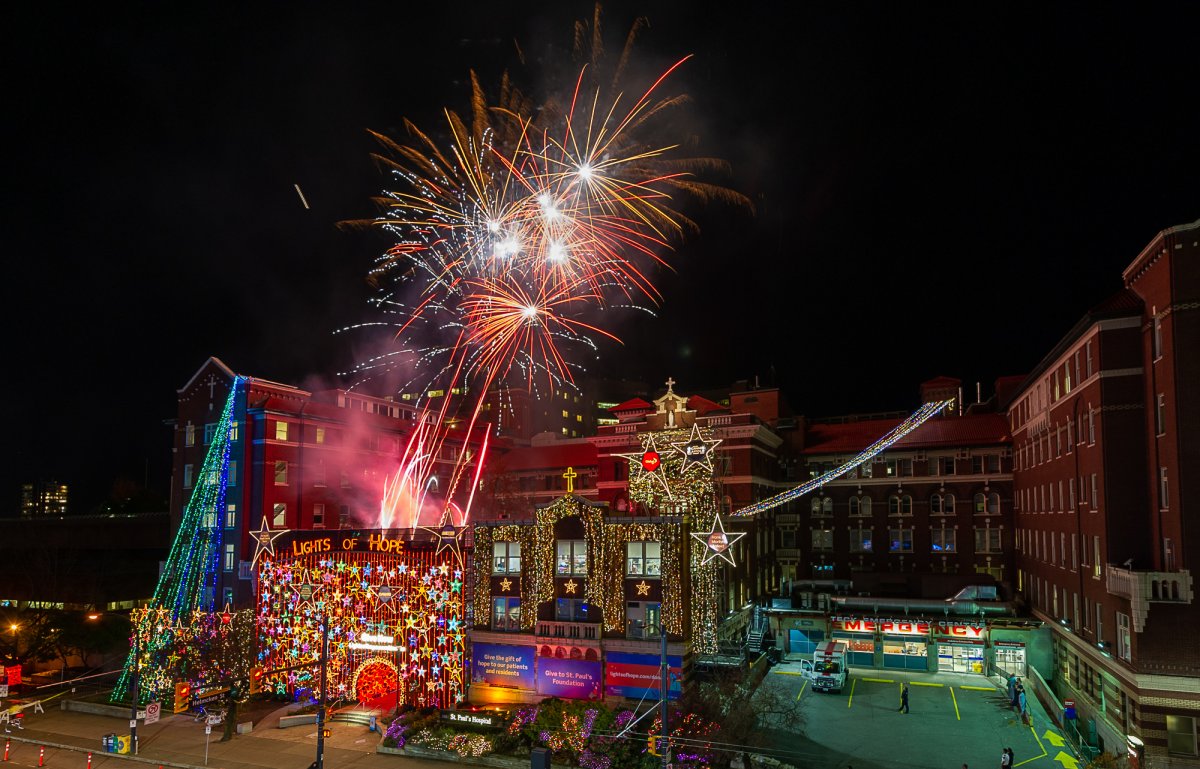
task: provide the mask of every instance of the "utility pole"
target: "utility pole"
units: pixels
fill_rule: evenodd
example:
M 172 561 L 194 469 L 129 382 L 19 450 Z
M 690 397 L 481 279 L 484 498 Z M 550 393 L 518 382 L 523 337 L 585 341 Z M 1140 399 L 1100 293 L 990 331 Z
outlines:
M 324 729 L 325 725 L 326 705 L 327 669 L 328 623 L 327 613 L 322 619 L 322 633 L 320 667 L 320 689 L 317 718 L 317 757 L 314 765 L 316 769 L 323 769 Z
M 663 769 L 668 769 L 670 762 L 668 735 L 668 704 L 669 682 L 669 670 L 667 652 L 667 632 L 664 621 L 659 625 L 661 645 L 660 643 L 660 719 L 661 725 L 659 743 L 659 751 Z

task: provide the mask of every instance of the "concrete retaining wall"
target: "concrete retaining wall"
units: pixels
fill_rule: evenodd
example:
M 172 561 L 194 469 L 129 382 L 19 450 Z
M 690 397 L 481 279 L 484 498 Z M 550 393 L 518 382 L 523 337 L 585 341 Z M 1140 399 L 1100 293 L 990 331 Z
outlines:
M 310 714 L 288 715 L 280 716 L 278 727 L 285 728 L 302 725 L 315 725 L 317 721 L 317 713 Z
M 77 712 L 128 719 L 130 714 L 130 707 L 76 700 L 63 700 L 60 706 L 61 710 Z

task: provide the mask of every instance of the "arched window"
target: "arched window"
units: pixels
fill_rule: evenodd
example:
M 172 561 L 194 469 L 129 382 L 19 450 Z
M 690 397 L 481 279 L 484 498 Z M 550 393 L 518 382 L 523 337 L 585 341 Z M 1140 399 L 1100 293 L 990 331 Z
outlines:
M 955 498 L 954 494 L 946 494 L 943 499 L 943 506 L 945 514 L 954 514 L 955 510 Z
M 860 513 L 859 497 L 854 496 L 849 497 L 849 514 L 852 516 L 858 516 Z
M 818 497 L 813 497 L 811 504 L 811 514 L 820 514 L 821 510 L 821 499 Z
M 870 497 L 864 495 L 861 499 L 861 514 L 865 516 L 871 515 L 872 509 L 872 502 Z
M 974 514 L 982 514 L 986 513 L 986 500 L 985 495 L 981 492 L 974 494 L 973 500 Z
M 912 515 L 912 497 L 909 495 L 891 495 L 889 498 L 889 515 Z
M 833 508 L 833 502 L 831 498 L 825 497 L 822 501 L 822 511 L 824 514 L 831 515 Z
M 943 495 L 939 494 L 935 494 L 931 496 L 930 505 L 931 514 L 938 515 L 944 514 L 945 510 L 944 511 Z
M 900 498 L 901 515 L 912 515 L 912 497 L 909 495 L 902 495 Z
M 889 496 L 888 505 L 889 515 L 898 515 L 900 511 L 900 498 L 896 495 Z
M 993 492 L 988 495 L 987 502 L 987 512 L 990 514 L 1000 514 L 1000 498 L 998 493 Z

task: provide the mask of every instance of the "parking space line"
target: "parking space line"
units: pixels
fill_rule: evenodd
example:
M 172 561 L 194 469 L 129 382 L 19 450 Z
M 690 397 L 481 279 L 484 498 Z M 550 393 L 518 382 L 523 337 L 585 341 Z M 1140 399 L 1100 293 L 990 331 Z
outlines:
M 797 676 L 804 677 L 806 674 L 802 672 L 777 670 L 773 670 L 772 674 L 780 675 L 784 675 Z
M 966 690 L 983 691 L 996 691 L 996 687 L 984 687 L 965 685 L 960 685 L 958 688 Z
M 852 706 L 853 697 L 857 681 L 857 679 L 852 679 L 852 686 L 847 705 L 848 708 Z
M 953 687 L 951 686 L 949 690 L 951 694 L 956 714 L 956 719 L 961 721 L 961 716 L 957 704 L 957 702 Z
M 804 692 L 808 682 L 806 679 L 802 685 L 801 689 L 796 698 L 797 702 L 799 700 Z
M 916 681 L 912 681 L 910 685 L 914 686 L 937 687 L 941 687 L 945 685 L 941 683 L 924 682 Z
M 869 678 L 865 677 L 862 680 L 869 682 L 887 683 L 889 684 L 896 682 L 891 679 Z
M 1042 751 L 1041 755 L 1027 759 L 1014 765 L 1014 768 L 1039 759 L 1049 755 L 1037 734 L 1031 724 L 1030 730 Z

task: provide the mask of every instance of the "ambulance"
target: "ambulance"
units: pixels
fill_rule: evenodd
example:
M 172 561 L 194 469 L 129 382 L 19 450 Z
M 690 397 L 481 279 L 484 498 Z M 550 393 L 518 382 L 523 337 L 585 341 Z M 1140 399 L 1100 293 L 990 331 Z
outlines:
M 840 641 L 828 641 L 818 646 L 815 650 L 811 661 L 805 660 L 801 662 L 801 671 L 811 679 L 813 690 L 840 693 L 844 687 L 848 674 L 846 662 L 847 645 Z

